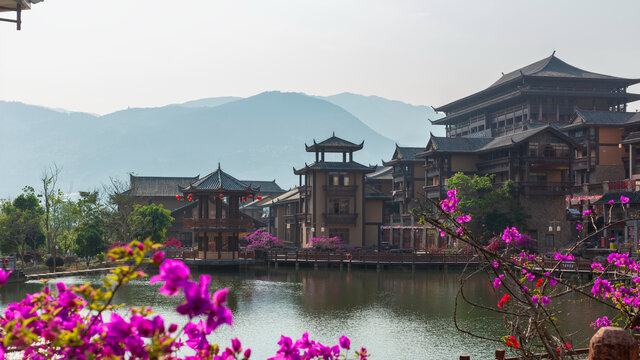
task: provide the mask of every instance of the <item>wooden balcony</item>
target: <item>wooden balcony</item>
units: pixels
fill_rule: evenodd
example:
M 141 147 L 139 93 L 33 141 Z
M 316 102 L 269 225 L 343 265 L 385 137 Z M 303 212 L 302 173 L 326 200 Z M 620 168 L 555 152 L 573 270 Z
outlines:
M 441 197 L 441 186 L 439 185 L 434 185 L 430 186 L 425 186 L 423 187 L 424 191 L 426 197 L 432 199 L 437 199 Z
M 566 182 L 521 182 L 519 184 L 525 194 L 532 195 L 562 195 L 570 193 L 573 186 L 573 184 Z
M 191 228 L 212 229 L 224 230 L 225 229 L 250 229 L 254 227 L 253 221 L 248 219 L 230 219 L 225 218 L 221 219 L 183 219 L 183 226 Z
M 357 220 L 358 215 L 357 213 L 341 214 L 337 214 L 323 213 L 323 215 L 324 219 L 327 224 L 355 224 Z
M 306 223 L 310 222 L 310 214 L 303 213 L 299 213 L 297 214 L 292 214 L 284 215 L 284 220 L 285 224 Z
M 357 185 L 349 186 L 347 186 L 325 185 L 323 185 L 323 189 L 326 193 L 326 195 L 332 196 L 352 196 L 356 195 Z

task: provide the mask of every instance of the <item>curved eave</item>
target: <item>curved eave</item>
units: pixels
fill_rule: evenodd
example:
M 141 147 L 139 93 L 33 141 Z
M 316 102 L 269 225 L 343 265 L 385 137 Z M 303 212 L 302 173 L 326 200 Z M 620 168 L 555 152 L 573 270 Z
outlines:
M 314 139 L 314 145 L 308 146 L 305 143 L 305 148 L 307 152 L 333 152 L 337 153 L 350 152 L 357 151 L 362 149 L 364 145 L 364 140 L 360 144 L 348 146 L 344 145 L 343 146 L 331 145 L 322 145 L 315 143 Z

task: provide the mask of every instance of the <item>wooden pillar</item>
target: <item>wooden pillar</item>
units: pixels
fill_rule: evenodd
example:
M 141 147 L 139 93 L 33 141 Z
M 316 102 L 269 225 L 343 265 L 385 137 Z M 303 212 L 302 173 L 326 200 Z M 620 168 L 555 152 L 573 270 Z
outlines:
M 203 205 L 204 217 L 202 218 L 206 219 L 209 219 L 209 198 L 208 196 L 204 196 L 201 198 L 204 203 Z
M 633 175 L 633 167 L 634 163 L 633 156 L 633 145 L 631 144 L 629 144 L 629 181 L 632 179 Z M 632 190 L 635 191 L 635 189 Z
M 217 195 L 215 199 L 216 213 L 216 219 L 221 219 L 222 217 L 222 199 L 220 199 Z
M 204 257 L 205 261 L 207 259 L 208 245 L 208 237 L 206 233 L 204 233 L 202 238 L 203 246 Z

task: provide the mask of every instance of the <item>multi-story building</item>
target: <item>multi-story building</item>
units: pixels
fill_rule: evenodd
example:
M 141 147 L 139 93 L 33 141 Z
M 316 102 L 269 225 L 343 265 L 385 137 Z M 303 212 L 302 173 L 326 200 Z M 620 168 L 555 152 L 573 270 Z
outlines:
M 591 192 L 589 185 L 595 182 L 612 181 L 617 185 L 626 178 L 624 162 L 634 164 L 625 153 L 631 146 L 623 146 L 631 141 L 631 132 L 639 129 L 637 116 L 626 111 L 627 103 L 640 99 L 640 95 L 627 92 L 627 87 L 640 82 L 640 79 L 629 79 L 589 72 L 565 63 L 553 55 L 504 75 L 488 88 L 435 109 L 446 113 L 445 117 L 431 123 L 446 126 L 446 138 L 432 137 L 425 152 L 417 156 L 425 159 L 425 196 L 436 200 L 444 195 L 448 178 L 459 172 L 470 174 L 492 174 L 497 183 L 512 180 L 518 184 L 521 204 L 530 215 L 527 232 L 537 240 L 541 249 L 560 245 L 571 237 L 572 230 L 565 217 L 566 197 L 577 190 Z M 597 192 L 610 190 L 599 184 Z
M 628 93 L 626 87 L 639 83 L 640 79 L 629 79 L 594 73 L 583 70 L 566 63 L 553 55 L 519 69 L 505 74 L 488 88 L 435 109 L 445 113 L 445 117 L 431 122 L 438 125 L 446 125 L 446 137 L 495 137 L 524 130 L 532 123 L 542 124 L 565 125 L 570 123 L 577 109 L 600 111 L 626 111 L 627 103 L 640 99 L 640 94 Z
M 420 208 L 420 203 L 424 196 L 423 188 L 425 184 L 424 171 L 424 160 L 416 157 L 417 154 L 424 152 L 425 147 L 401 147 L 397 145 L 391 159 L 385 163 L 384 160 L 382 165 L 392 167 L 392 185 L 393 183 L 392 192 L 394 212 L 399 215 L 407 214 L 414 208 Z
M 315 153 L 315 161 L 299 169 L 294 169 L 294 173 L 300 177 L 300 186 L 298 190 L 300 198 L 294 219 L 299 224 L 300 244 L 305 247 L 311 238 L 339 236 L 346 246 L 376 246 L 380 240 L 379 230 L 382 223 L 383 204 L 385 197 L 373 188 L 365 185 L 365 174 L 374 172 L 376 168 L 353 162 L 353 153 L 363 148 L 363 143 L 355 144 L 334 135 L 323 141 L 306 147 L 306 151 Z

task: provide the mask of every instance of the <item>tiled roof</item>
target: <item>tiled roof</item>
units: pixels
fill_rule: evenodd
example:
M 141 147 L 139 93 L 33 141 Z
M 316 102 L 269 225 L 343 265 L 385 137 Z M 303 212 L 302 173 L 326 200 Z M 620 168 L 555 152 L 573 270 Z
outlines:
M 391 194 L 388 194 L 380 191 L 369 185 L 366 185 L 365 190 L 365 196 L 364 194 L 365 199 L 383 199 L 383 200 L 392 198 Z
M 218 166 L 218 169 L 186 187 L 182 191 L 205 190 L 210 190 L 214 191 L 218 190 L 237 191 L 254 191 L 257 189 L 251 188 L 246 184 L 223 171 Z
M 415 160 L 416 160 L 416 155 L 424 151 L 426 147 L 404 147 L 396 146 L 397 156 L 398 159 Z
M 625 80 L 625 79 L 617 77 L 595 73 L 580 69 L 565 62 L 556 57 L 553 53 L 552 55 L 548 57 L 516 70 L 508 73 L 503 76 L 489 87 L 490 88 L 495 87 L 523 76 L 548 77 L 557 77 L 577 79 L 600 79 L 621 80 Z
M 335 152 L 356 151 L 362 149 L 364 142 L 357 144 L 343 139 L 338 137 L 333 132 L 333 135 L 327 139 L 318 143 L 313 139 L 313 145 L 309 146 L 305 145 L 307 152 L 314 152 L 318 151 Z
M 640 113 L 636 112 L 624 112 L 602 111 L 597 111 L 575 110 L 576 117 L 572 123 L 564 127 L 564 129 L 577 127 L 583 124 L 592 125 L 600 125 L 604 126 L 609 125 L 618 125 L 623 126 L 640 123 Z
M 575 141 L 575 140 L 562 133 L 553 126 L 547 125 L 533 128 L 519 132 L 515 134 L 506 135 L 494 138 L 488 144 L 477 150 L 480 152 L 491 151 L 511 146 L 520 143 L 537 134 L 542 132 L 549 131 L 558 137 L 569 143 L 579 146 Z
M 271 181 L 266 181 L 246 180 L 240 180 L 241 182 L 246 184 L 250 186 L 255 189 L 259 187 L 259 193 L 283 193 L 286 191 L 278 185 L 275 180 Z
M 632 204 L 640 204 L 640 192 L 610 192 L 605 194 L 599 199 L 592 204 L 597 205 L 601 205 L 608 204 L 609 200 L 613 200 L 615 204 L 620 204 L 621 202 L 620 196 L 624 196 L 630 198 L 629 203 Z
M 140 176 L 130 175 L 130 189 L 127 193 L 134 196 L 175 196 L 180 193 L 180 188 L 185 187 L 198 180 L 200 176 L 190 177 L 160 177 Z
M 441 152 L 458 152 L 462 153 L 469 152 L 473 152 L 478 150 L 493 140 L 493 138 L 462 138 L 458 137 L 454 138 L 444 137 L 438 137 L 431 135 L 430 141 L 434 146 L 436 151 Z
M 623 138 L 622 143 L 623 144 L 635 144 L 639 142 L 640 142 L 640 131 L 634 131 L 636 132 L 632 132 Z
M 262 204 L 262 206 L 271 206 L 280 204 L 299 200 L 300 196 L 300 193 L 298 188 L 294 188 Z
M 392 174 L 393 170 L 393 167 L 389 166 L 385 166 L 383 167 L 378 167 L 375 171 L 375 172 L 367 174 L 365 176 L 367 180 L 392 180 L 393 178 Z
M 298 170 L 294 169 L 294 173 L 297 175 L 305 173 L 310 170 L 327 171 L 340 171 L 363 172 L 374 172 L 376 168 L 363 165 L 353 161 L 349 162 L 333 162 L 321 161 L 319 162 L 314 162 L 311 164 L 305 164 L 305 167 Z

